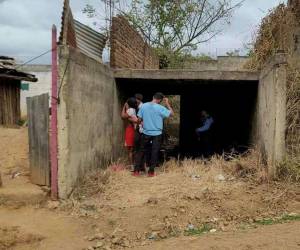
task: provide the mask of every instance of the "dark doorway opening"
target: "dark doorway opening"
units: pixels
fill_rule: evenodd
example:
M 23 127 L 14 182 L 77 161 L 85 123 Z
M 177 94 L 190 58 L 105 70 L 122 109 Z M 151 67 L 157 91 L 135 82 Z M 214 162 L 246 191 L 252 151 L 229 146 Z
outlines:
M 134 95 L 134 93 L 143 93 L 145 102 L 151 101 L 152 95 L 156 92 L 162 92 L 166 95 L 180 95 L 180 127 L 178 153 L 183 157 L 191 157 L 199 154 L 199 148 L 196 135 L 195 130 L 199 125 L 199 114 L 202 110 L 206 110 L 214 119 L 214 123 L 212 129 L 212 137 L 211 141 L 213 153 L 221 154 L 224 152 L 230 152 L 234 151 L 240 154 L 251 146 L 257 98 L 258 85 L 258 81 L 231 81 L 175 80 L 139 79 L 116 79 L 121 98 L 125 101 L 126 98 Z

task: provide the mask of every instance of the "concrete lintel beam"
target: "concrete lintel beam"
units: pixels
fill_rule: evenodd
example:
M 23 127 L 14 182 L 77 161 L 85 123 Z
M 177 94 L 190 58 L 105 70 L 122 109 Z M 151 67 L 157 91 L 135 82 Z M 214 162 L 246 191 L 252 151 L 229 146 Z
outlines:
M 114 69 L 114 77 L 118 79 L 146 79 L 169 80 L 211 80 L 234 81 L 259 81 L 259 73 L 250 71 L 220 71 L 216 70 L 208 71 L 200 71 L 178 70 L 150 70 L 128 69 Z

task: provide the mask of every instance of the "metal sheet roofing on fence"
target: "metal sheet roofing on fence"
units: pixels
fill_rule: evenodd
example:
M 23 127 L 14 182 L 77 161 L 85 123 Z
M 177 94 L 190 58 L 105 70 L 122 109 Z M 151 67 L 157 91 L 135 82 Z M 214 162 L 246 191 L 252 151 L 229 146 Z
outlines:
M 76 20 L 74 20 L 74 25 L 75 29 L 76 37 L 77 48 L 79 49 L 85 54 L 91 57 L 102 60 L 101 59 L 103 50 L 105 46 L 106 42 L 106 37 L 102 34 L 83 24 Z
M 107 37 L 104 35 L 81 23 L 73 18 L 72 12 L 70 7 L 69 0 L 65 0 L 63 10 L 61 22 L 62 26 L 59 41 L 60 43 L 75 47 L 88 56 L 101 61 L 102 59 L 102 53 L 107 41 Z

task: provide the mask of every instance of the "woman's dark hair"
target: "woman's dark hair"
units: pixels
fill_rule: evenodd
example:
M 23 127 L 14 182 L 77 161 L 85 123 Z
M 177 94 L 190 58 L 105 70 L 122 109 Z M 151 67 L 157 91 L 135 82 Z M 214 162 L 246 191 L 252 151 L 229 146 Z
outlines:
M 128 99 L 127 102 L 128 106 L 131 108 L 132 108 L 136 109 L 137 107 L 137 102 L 135 97 L 132 97 Z
M 143 95 L 139 93 L 136 93 L 135 96 L 136 99 L 140 101 L 143 101 Z

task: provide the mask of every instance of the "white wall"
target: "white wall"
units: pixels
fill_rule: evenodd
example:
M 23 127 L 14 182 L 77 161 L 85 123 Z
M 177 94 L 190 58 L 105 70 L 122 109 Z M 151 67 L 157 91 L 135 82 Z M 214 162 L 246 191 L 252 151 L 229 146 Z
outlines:
M 33 74 L 38 78 L 38 82 L 29 82 L 29 90 L 21 90 L 21 116 L 23 116 L 27 115 L 26 97 L 30 97 L 46 93 L 50 93 L 49 94 L 50 97 L 51 85 L 51 65 L 25 65 L 20 68 L 21 71 L 28 73 Z M 21 82 L 24 83 L 28 83 L 25 81 Z M 50 104 L 50 99 L 49 101 L 49 106 Z

